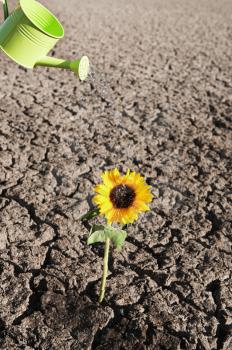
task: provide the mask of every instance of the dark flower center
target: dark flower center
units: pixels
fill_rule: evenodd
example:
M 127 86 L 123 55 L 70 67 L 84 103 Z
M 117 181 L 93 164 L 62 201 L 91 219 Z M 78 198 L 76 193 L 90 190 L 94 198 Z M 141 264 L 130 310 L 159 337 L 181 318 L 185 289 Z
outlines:
M 113 188 L 110 193 L 110 199 L 113 204 L 115 208 L 127 208 L 131 206 L 135 198 L 135 193 L 134 189 L 125 184 L 121 184 Z

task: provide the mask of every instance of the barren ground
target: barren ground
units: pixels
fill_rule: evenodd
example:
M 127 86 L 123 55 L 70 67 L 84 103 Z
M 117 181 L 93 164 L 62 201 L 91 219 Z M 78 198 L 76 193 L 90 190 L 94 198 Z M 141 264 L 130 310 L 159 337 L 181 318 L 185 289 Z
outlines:
M 19 67 L 0 53 L 0 250 L 0 348 L 6 350 L 22 349 L 53 350 L 178 350 L 232 350 L 231 325 L 232 296 L 231 275 L 231 203 L 230 180 L 231 165 L 232 69 L 232 2 L 224 0 L 142 0 L 44 1 L 43 2 L 59 17 L 65 28 L 65 38 L 58 43 L 52 54 L 71 59 L 87 53 L 95 68 L 95 76 L 81 85 L 69 71 L 39 68 L 33 71 Z M 92 186 L 98 182 L 102 170 L 118 166 L 125 171 L 128 167 L 141 172 L 156 191 L 155 178 L 159 178 L 159 199 L 152 204 L 152 210 L 129 229 L 129 236 L 122 252 L 112 251 L 105 302 L 101 306 L 97 302 L 101 273 L 103 246 L 90 247 L 85 244 L 89 228 L 78 220 L 91 204 Z

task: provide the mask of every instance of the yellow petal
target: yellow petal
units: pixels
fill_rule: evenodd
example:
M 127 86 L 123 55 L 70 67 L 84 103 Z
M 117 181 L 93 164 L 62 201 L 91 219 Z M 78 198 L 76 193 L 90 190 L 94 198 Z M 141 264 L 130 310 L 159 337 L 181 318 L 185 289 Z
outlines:
M 94 187 L 94 192 L 98 193 L 102 195 L 106 196 L 108 195 L 110 191 L 108 187 L 103 184 L 99 184 Z
M 141 201 L 136 200 L 133 204 L 133 206 L 138 212 L 149 211 L 150 209 L 148 205 Z
M 153 197 L 150 191 L 151 187 L 147 185 L 144 178 L 138 173 L 132 172 L 128 169 L 126 174 L 122 176 L 120 175 L 119 171 L 116 167 L 115 169 L 103 172 L 102 177 L 103 183 L 96 186 L 93 190 L 98 194 L 92 199 L 99 207 L 100 213 L 106 217 L 108 224 L 115 222 L 123 224 L 131 223 L 138 219 L 138 214 L 142 212 L 150 210 L 149 206 L 147 204 L 151 202 Z M 130 204 L 128 208 L 115 208 L 110 198 L 110 192 L 112 189 L 121 184 L 126 184 L 135 191 L 135 197 L 134 202 Z
M 118 169 L 116 167 L 114 170 L 106 171 L 101 176 L 103 181 L 105 185 L 111 189 L 116 185 L 117 185 L 120 178 L 121 177 Z

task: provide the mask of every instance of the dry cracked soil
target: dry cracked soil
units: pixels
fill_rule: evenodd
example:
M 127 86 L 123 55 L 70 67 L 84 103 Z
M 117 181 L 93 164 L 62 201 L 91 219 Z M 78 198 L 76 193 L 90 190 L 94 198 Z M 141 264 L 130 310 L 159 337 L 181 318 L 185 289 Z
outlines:
M 232 47 L 232 2 L 228 0 L 127 0 L 48 1 L 40 0 L 58 16 L 65 28 L 65 36 L 51 53 L 59 57 L 72 58 L 87 54 L 92 62 L 93 73 L 88 81 L 81 84 L 71 72 L 40 67 L 32 71 L 18 66 L 1 53 L 0 58 L 0 319 L 0 350 L 26 349 L 49 350 L 179 350 L 232 350 L 231 313 L 232 309 L 231 262 L 231 189 Z M 124 171 L 130 168 L 143 174 L 157 194 L 157 177 L 159 198 L 152 203 L 151 210 L 129 229 L 127 241 L 121 253 L 112 250 L 109 263 L 109 273 L 105 302 L 99 306 L 97 299 L 101 275 L 103 251 L 102 245 L 86 246 L 89 224 L 82 224 L 79 219 L 91 206 L 92 187 L 98 182 L 102 170 L 118 166 Z M 16 3 L 10 0 L 10 8 Z

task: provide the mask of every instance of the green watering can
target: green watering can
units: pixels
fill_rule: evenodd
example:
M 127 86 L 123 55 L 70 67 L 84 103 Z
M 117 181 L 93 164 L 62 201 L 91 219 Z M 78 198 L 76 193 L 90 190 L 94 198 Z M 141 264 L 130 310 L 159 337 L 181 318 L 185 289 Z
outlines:
M 5 21 L 0 27 L 0 48 L 13 60 L 17 63 L 27 68 L 33 68 L 37 66 L 43 66 L 61 68 L 72 70 L 79 78 L 82 81 L 87 78 L 89 71 L 89 60 L 87 56 L 84 56 L 77 60 L 71 61 L 47 56 L 48 52 L 53 48 L 60 38 L 64 37 L 64 29 L 58 20 L 51 12 L 38 2 L 34 0 L 20 0 L 17 8 L 9 15 L 8 9 L 7 0 L 0 0 L 3 4 L 4 17 Z

